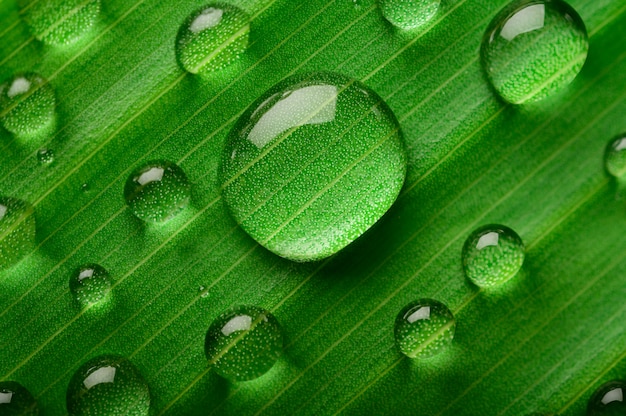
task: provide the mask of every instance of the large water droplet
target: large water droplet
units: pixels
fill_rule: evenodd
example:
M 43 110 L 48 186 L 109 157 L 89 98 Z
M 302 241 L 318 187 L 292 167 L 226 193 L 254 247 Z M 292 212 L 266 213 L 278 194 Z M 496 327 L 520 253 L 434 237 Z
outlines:
M 499 285 L 505 282 L 517 274 L 523 264 L 525 256 L 525 249 L 521 238 L 511 229 L 502 225 L 488 225 L 479 228 L 472 233 L 465 242 L 462 255 L 464 269 L 467 276 L 476 286 L 487 287 Z
M 218 374 L 232 381 L 244 381 L 256 378 L 266 373 L 274 364 L 282 353 L 283 343 L 282 333 L 279 323 L 268 311 L 252 306 L 242 306 L 223 313 L 212 323 L 206 335 L 205 344 L 205 353 L 210 363 Z
M 0 415 L 9 416 L 16 416 L 20 415 L 27 416 L 34 416 L 39 415 L 39 409 L 36 401 L 30 392 L 19 383 L 12 381 L 4 381 L 0 383 Z
M 40 164 L 49 164 L 53 162 L 54 160 L 54 151 L 51 149 L 45 148 L 41 148 L 37 153 L 37 158 Z
M 119 356 L 107 355 L 94 358 L 88 361 L 77 370 L 69 384 L 66 398 L 69 415 L 77 416 L 114 415 L 144 416 L 148 414 L 150 403 L 150 395 L 148 386 L 137 368 L 127 359 Z
M 606 383 L 598 388 L 591 397 L 588 402 L 587 413 L 588 416 L 611 416 L 626 415 L 626 381 L 615 380 Z
M 21 11 L 23 18 L 36 38 L 48 44 L 57 45 L 70 44 L 79 39 L 88 29 L 92 27 L 100 11 L 100 0 L 27 0 Z
M 20 135 L 25 135 L 33 133 L 50 124 L 54 117 L 56 100 L 52 87 L 40 75 L 30 73 L 15 76 L 12 80 L 0 86 L 0 120 L 5 128 L 10 132 Z
M 388 21 L 398 28 L 406 30 L 417 28 L 429 22 L 436 14 L 440 6 L 440 0 L 379 0 L 379 5 L 383 15 Z
M 485 34 L 481 50 L 482 62 L 487 75 L 496 90 L 506 101 L 516 104 L 535 101 L 542 99 L 570 83 L 580 71 L 586 59 L 588 50 L 588 40 L 584 23 L 574 9 L 561 0 L 518 0 L 506 7 L 496 16 Z
M 452 341 L 455 330 L 455 319 L 451 312 L 444 304 L 432 299 L 420 299 L 405 306 L 397 316 L 394 329 L 396 342 L 401 352 L 411 358 L 427 358 L 442 352 Z
M 626 177 L 626 135 L 620 135 L 611 141 L 607 146 L 605 153 L 605 166 L 608 172 L 615 177 L 620 178 Z
M 0 270 L 12 266 L 27 254 L 33 250 L 35 242 L 35 224 L 34 209 L 30 204 L 18 199 L 6 197 L 0 197 Z
M 90 264 L 81 267 L 70 277 L 70 289 L 75 298 L 84 308 L 94 304 L 101 302 L 107 299 L 110 293 L 111 287 L 111 280 L 108 272 L 102 266 L 95 264 Z
M 124 191 L 126 201 L 132 212 L 139 218 L 148 222 L 164 222 L 176 216 L 188 203 L 190 199 L 191 187 L 187 177 L 181 168 L 173 163 L 165 161 L 152 161 L 135 170 L 128 178 Z
M 217 3 L 203 8 L 190 16 L 179 30 L 176 50 L 179 60 L 184 69 L 191 73 L 204 73 L 224 68 L 236 60 L 247 49 L 250 26 L 250 18 L 244 11 L 232 5 Z
M 256 241 L 276 254 L 297 261 L 318 260 L 332 255 L 356 239 L 379 219 L 395 200 L 402 186 L 406 170 L 406 156 L 398 123 L 390 109 L 374 92 L 359 82 L 337 74 L 319 73 L 291 77 L 273 88 L 260 98 L 244 113 L 231 132 L 222 158 L 221 177 L 223 196 L 235 219 Z

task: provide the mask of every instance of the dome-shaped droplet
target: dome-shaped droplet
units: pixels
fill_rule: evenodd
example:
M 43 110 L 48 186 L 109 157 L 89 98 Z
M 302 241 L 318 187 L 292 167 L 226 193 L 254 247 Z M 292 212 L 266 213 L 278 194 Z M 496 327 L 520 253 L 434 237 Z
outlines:
M 141 416 L 148 415 L 150 403 L 150 395 L 148 386 L 137 368 L 126 358 L 112 355 L 106 355 L 89 360 L 78 369 L 70 381 L 67 392 L 67 409 L 70 415 L 75 416 L 117 415 L 132 416 Z
M 626 177 L 626 135 L 620 135 L 611 141 L 607 146 L 605 153 L 605 167 L 608 172 L 615 177 L 620 178 Z
M 41 148 L 37 153 L 37 158 L 40 164 L 49 164 L 53 162 L 54 160 L 54 151 L 51 149 L 45 148 Z
M 273 88 L 254 103 L 241 117 L 230 134 L 223 154 L 221 170 L 222 194 L 234 218 L 257 242 L 278 255 L 297 261 L 318 260 L 332 255 L 360 236 L 387 211 L 398 195 L 404 181 L 407 159 L 398 123 L 388 106 L 371 90 L 359 82 L 337 74 L 320 73 L 291 77 Z
M 570 83 L 581 70 L 586 59 L 588 50 L 588 40 L 584 23 L 574 9 L 562 0 L 517 0 L 501 11 L 492 22 L 484 37 L 481 53 L 483 66 L 491 83 L 504 100 L 514 104 L 536 101 L 546 97 Z
M 36 401 L 29 391 L 19 383 L 12 381 L 4 381 L 0 383 L 0 415 L 7 416 L 35 416 L 39 415 L 39 409 Z
M 465 242 L 462 255 L 464 269 L 467 276 L 477 286 L 486 287 L 497 286 L 507 281 L 518 273 L 523 263 L 525 256 L 525 249 L 521 238 L 511 229 L 502 225 L 488 225 L 479 228 L 472 233 Z
M 152 161 L 135 170 L 128 178 L 124 191 L 124 195 L 127 203 L 132 212 L 139 218 L 147 222 L 163 222 L 172 218 L 188 205 L 190 199 L 191 187 L 187 177 L 181 168 L 173 163 L 165 161 Z
M 49 125 L 54 117 L 56 101 L 53 89 L 41 76 L 31 73 L 16 76 L 11 80 L 0 87 L 0 123 L 10 132 L 19 135 L 26 135 L 31 134 Z
M 102 266 L 95 264 L 88 264 L 77 269 L 70 279 L 70 289 L 73 295 L 82 307 L 86 307 L 106 300 L 110 294 L 111 286 L 111 280 L 108 272 Z
M 587 416 L 618 416 L 626 415 L 626 381 L 616 380 L 606 383 L 598 388 L 594 393 L 589 400 L 587 410 Z
M 401 310 L 396 319 L 394 329 L 396 343 L 402 353 L 411 358 L 427 358 L 442 352 L 452 341 L 455 330 L 455 320 L 453 315 L 445 305 L 435 300 L 429 299 L 420 299 L 409 304 Z
M 279 323 L 268 311 L 252 306 L 242 306 L 221 314 L 211 325 L 206 335 L 205 344 L 205 353 L 210 363 L 218 374 L 232 381 L 244 381 L 256 378 L 266 373 L 274 364 L 282 353 L 283 343 L 282 333 Z
M 250 19 L 248 14 L 235 6 L 221 3 L 215 3 L 202 8 L 190 16 L 185 22 L 178 33 L 176 50 L 179 61 L 185 70 L 191 73 L 204 73 L 224 68 L 236 60 L 247 49 L 250 27 Z
M 35 242 L 35 224 L 34 209 L 30 204 L 18 199 L 6 197 L 0 197 L 0 270 L 7 268 L 15 264 L 27 254 L 33 250 Z
M 439 9 L 440 5 L 440 0 L 379 0 L 379 5 L 383 15 L 388 21 L 398 28 L 406 30 L 417 28 L 429 22 L 435 16 Z
M 100 11 L 100 0 L 26 0 L 25 5 L 21 11 L 23 18 L 36 38 L 48 44 L 55 45 L 60 45 L 73 43 L 92 27 Z

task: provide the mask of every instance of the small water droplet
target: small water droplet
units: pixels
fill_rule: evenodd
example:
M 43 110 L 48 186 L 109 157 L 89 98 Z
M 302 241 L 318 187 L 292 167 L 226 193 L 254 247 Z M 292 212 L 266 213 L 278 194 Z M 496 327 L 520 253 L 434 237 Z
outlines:
M 608 172 L 613 176 L 617 178 L 622 178 L 626 177 L 626 135 L 620 135 L 607 144 L 605 155 L 605 166 Z
M 621 415 L 626 414 L 626 381 L 616 380 L 605 383 L 596 390 L 589 400 L 587 410 L 587 416 L 598 416 Z
M 562 0 L 518 0 L 503 9 L 494 19 L 485 34 L 481 50 L 482 64 L 491 83 L 504 100 L 514 104 L 536 101 L 546 97 L 570 83 L 581 70 L 586 59 L 589 45 L 586 29 L 583 22 L 575 10 Z
M 432 299 L 420 299 L 405 306 L 396 317 L 394 329 L 396 343 L 402 353 L 411 358 L 428 358 L 441 352 L 451 343 L 455 332 L 455 319 L 451 312 L 444 304 Z
M 40 164 L 49 164 L 53 162 L 54 160 L 54 153 L 52 149 L 42 148 L 37 153 L 37 158 Z
M 6 197 L 0 197 L 0 269 L 5 269 L 15 264 L 33 249 L 35 244 L 35 224 L 34 209 L 30 204 L 18 199 Z
M 206 292 L 206 287 L 204 286 L 200 286 L 198 290 L 200 292 L 200 296 L 203 298 L 209 297 L 208 296 L 209 294 L 207 290 Z
M 88 183 L 83 183 L 81 186 L 81 191 L 85 193 L 89 192 L 90 191 L 90 187 Z
M 44 1 L 30 0 L 22 10 L 22 15 L 24 20 L 30 28 L 32 34 L 39 40 L 52 45 L 64 45 L 72 43 L 77 40 L 92 27 L 100 11 L 100 0 L 48 0 Z
M 317 73 L 291 77 L 271 89 L 254 103 L 241 117 L 231 132 L 223 153 L 221 171 L 222 195 L 233 216 L 245 231 L 264 247 L 281 256 L 296 261 L 320 260 L 334 254 L 360 236 L 386 212 L 395 200 L 404 182 L 407 159 L 398 123 L 388 106 L 369 88 L 357 81 L 337 74 Z
M 139 218 L 147 222 L 163 222 L 172 218 L 188 205 L 190 199 L 191 187 L 186 175 L 181 168 L 173 163 L 165 161 L 150 161 L 134 171 L 128 178 L 124 191 L 124 195 L 127 203 L 132 212 Z
M 205 344 L 205 354 L 216 372 L 223 377 L 232 381 L 244 381 L 256 378 L 266 373 L 274 364 L 282 353 L 283 343 L 282 331 L 278 322 L 268 311 L 254 306 L 241 306 L 221 314 L 211 325 L 206 335 Z
M 104 301 L 109 297 L 111 288 L 111 280 L 108 272 L 102 266 L 95 264 L 88 264 L 77 269 L 70 279 L 70 289 L 75 298 L 83 308 Z
M 464 245 L 462 254 L 464 270 L 468 278 L 476 285 L 482 287 L 489 287 L 502 284 L 517 274 L 523 264 L 525 256 L 525 249 L 521 238 L 511 229 L 502 225 L 488 225 L 479 228 L 470 234 Z
M 148 386 L 137 368 L 127 359 L 119 356 L 111 355 L 106 355 L 91 359 L 85 363 L 76 371 L 69 384 L 66 398 L 68 411 L 71 416 L 104 415 L 131 415 L 135 416 L 148 415 L 150 403 L 150 395 Z
M 56 101 L 53 89 L 44 78 L 36 74 L 28 73 L 15 76 L 12 80 L 0 86 L 0 120 L 5 128 L 10 132 L 19 135 L 29 135 L 49 125 L 54 119 Z
M 411 1 L 401 0 L 379 0 L 379 6 L 384 17 L 395 26 L 401 29 L 406 30 L 414 29 L 424 25 L 430 21 L 435 16 L 439 9 L 440 5 L 440 0 L 415 0 Z
M 250 19 L 247 13 L 232 5 L 218 3 L 199 10 L 190 16 L 182 26 L 178 33 L 176 51 L 179 60 L 184 69 L 191 73 L 206 73 L 226 67 L 235 61 L 247 49 L 250 27 Z
M 14 381 L 4 381 L 0 383 L 0 414 L 9 416 L 14 415 L 34 416 L 39 415 L 39 409 L 36 401 L 30 392 L 20 384 Z

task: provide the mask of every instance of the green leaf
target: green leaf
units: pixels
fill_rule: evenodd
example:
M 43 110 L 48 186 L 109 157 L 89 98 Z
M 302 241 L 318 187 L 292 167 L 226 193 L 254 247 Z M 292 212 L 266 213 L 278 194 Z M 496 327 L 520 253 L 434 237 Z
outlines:
M 232 66 L 203 76 L 187 74 L 177 63 L 175 44 L 180 26 L 205 3 L 198 0 L 103 0 L 95 24 L 75 43 L 56 47 L 36 40 L 20 17 L 16 0 L 0 0 L 0 79 L 7 80 L 19 73 L 39 73 L 55 89 L 57 120 L 38 137 L 22 138 L 0 130 L 0 189 L 2 196 L 18 198 L 35 206 L 37 248 L 30 256 L 0 275 L 0 380 L 17 380 L 35 396 L 45 414 L 65 414 L 67 384 L 83 363 L 110 353 L 128 358 L 148 381 L 153 414 L 329 414 L 522 415 L 532 412 L 582 414 L 594 390 L 610 379 L 626 378 L 626 303 L 626 216 L 623 187 L 603 171 L 605 144 L 626 129 L 626 45 L 623 41 L 626 7 L 621 0 L 570 0 L 589 32 L 589 57 L 572 85 L 542 102 L 520 107 L 504 104 L 490 87 L 478 60 L 483 33 L 507 0 L 445 0 L 430 26 L 417 32 L 399 32 L 384 19 L 374 0 L 232 0 L 251 17 L 248 49 Z M 395 205 L 376 225 L 340 253 L 322 262 L 300 264 L 284 260 L 261 247 L 234 222 L 221 198 L 218 171 L 226 137 L 240 115 L 269 88 L 292 74 L 331 70 L 361 81 L 384 99 L 400 122 L 409 160 L 406 182 Z M 204 352 L 204 337 L 211 322 L 224 311 L 241 303 L 268 309 L 283 327 L 285 354 L 267 374 L 250 382 L 229 383 L 210 370 Z M 144 224 L 127 207 L 122 193 L 129 174 L 150 160 L 168 160 L 180 166 L 193 186 L 190 206 L 164 225 Z M 465 279 L 461 259 L 463 243 L 472 230 L 489 223 L 506 225 L 517 232 L 527 248 L 523 272 L 497 290 L 481 290 Z M 428 360 L 409 360 L 394 345 L 393 324 L 400 309 L 422 297 L 441 301 L 456 317 L 455 339 L 446 351 Z M 96 263 L 107 269 L 112 280 L 108 307 L 82 309 L 70 293 L 69 280 L 78 267 Z M 42 147 L 54 151 L 52 163 L 39 163 L 37 153 Z

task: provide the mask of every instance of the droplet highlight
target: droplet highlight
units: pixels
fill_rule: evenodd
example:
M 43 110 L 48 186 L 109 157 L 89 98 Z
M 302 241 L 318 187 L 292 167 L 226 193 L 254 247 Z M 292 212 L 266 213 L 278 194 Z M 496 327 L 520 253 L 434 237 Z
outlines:
M 35 224 L 34 209 L 30 204 L 18 199 L 7 197 L 0 197 L 0 270 L 5 269 L 15 264 L 33 250 L 35 245 Z
M 38 160 L 40 164 L 49 164 L 53 162 L 54 160 L 54 151 L 50 149 L 46 148 L 41 148 L 37 153 L 37 160 Z
M 263 246 L 282 257 L 297 261 L 319 260 L 336 253 L 361 235 L 385 213 L 396 199 L 404 182 L 407 159 L 399 126 L 395 116 L 379 96 L 360 82 L 337 74 L 317 73 L 291 77 L 271 89 L 254 103 L 241 117 L 229 135 L 222 158 L 221 173 L 222 195 L 234 218 L 248 234 Z
M 482 63 L 485 71 L 493 86 L 503 99 L 514 104 L 519 104 L 541 100 L 566 86 L 575 78 L 582 68 L 586 59 L 589 47 L 587 34 L 584 23 L 575 10 L 562 0 L 520 0 L 512 3 L 501 11 L 494 19 L 485 34 L 481 50 Z
M 73 43 L 83 36 L 94 24 L 100 12 L 100 0 L 28 0 L 22 9 L 21 13 L 31 32 L 38 40 L 51 45 L 65 45 Z
M 88 264 L 77 269 L 70 279 L 70 289 L 74 297 L 83 308 L 105 301 L 109 298 L 111 289 L 111 279 L 109 273 L 102 266 L 95 264 Z
M 206 335 L 205 344 L 205 350 L 206 356 L 216 373 L 231 381 L 245 381 L 257 378 L 268 372 L 282 354 L 283 342 L 282 332 L 278 322 L 271 313 L 261 308 L 253 306 L 242 306 L 223 313 L 212 323 Z
M 86 362 L 76 371 L 69 384 L 66 397 L 68 413 L 73 416 L 118 415 L 141 416 L 148 415 L 150 404 L 150 395 L 148 386 L 138 369 L 127 359 L 119 356 L 107 355 L 94 358 Z
M 384 17 L 392 24 L 400 29 L 407 30 L 414 29 L 423 26 L 433 19 L 440 7 L 440 0 L 379 0 L 379 6 Z
M 626 381 L 619 380 L 615 380 L 606 383 L 598 388 L 591 397 L 588 402 L 587 413 L 588 416 L 597 416 L 626 415 Z
M 401 352 L 411 358 L 429 358 L 445 350 L 451 343 L 453 339 L 456 325 L 454 316 L 446 306 L 440 302 L 430 299 L 420 299 L 409 304 L 400 311 L 395 321 L 394 332 L 396 343 Z
M 33 73 L 28 73 L 15 76 L 12 80 L 0 86 L 0 121 L 5 129 L 16 135 L 29 135 L 36 132 L 49 125 L 54 120 L 56 101 L 53 89 L 43 77 Z
M 188 205 L 191 193 L 191 186 L 188 179 L 183 170 L 172 162 L 162 161 L 151 161 L 136 169 L 128 178 L 124 191 L 124 197 L 131 211 L 139 218 L 147 222 L 158 223 L 167 221 L 175 216 Z
M 193 74 L 206 73 L 224 68 L 230 65 L 244 53 L 248 45 L 250 26 L 250 16 L 236 6 L 220 3 L 216 3 L 203 8 L 191 15 L 182 26 L 178 33 L 176 49 L 179 62 L 185 70 Z
M 30 392 L 18 382 L 12 381 L 4 381 L 0 383 L 0 415 L 11 416 L 16 415 L 31 416 L 35 416 L 39 415 L 39 408 L 36 401 Z
M 617 178 L 622 178 L 626 177 L 626 135 L 620 135 L 612 140 L 607 146 L 605 153 L 605 166 L 607 171 L 613 176 Z
M 475 285 L 482 287 L 491 287 L 503 284 L 517 274 L 523 264 L 525 256 L 525 249 L 521 238 L 511 229 L 505 226 L 493 224 L 481 227 L 474 231 L 465 242 L 462 255 L 464 269 L 467 276 Z

